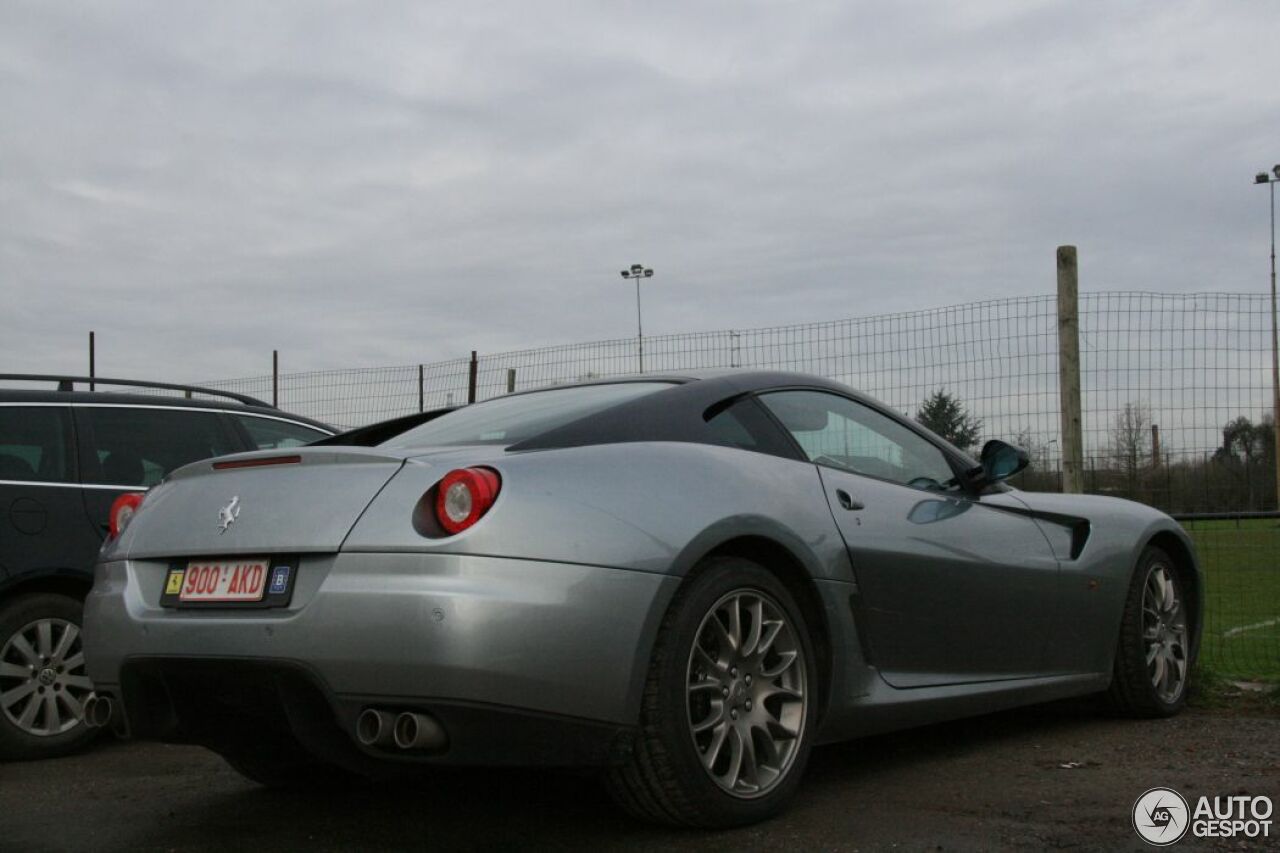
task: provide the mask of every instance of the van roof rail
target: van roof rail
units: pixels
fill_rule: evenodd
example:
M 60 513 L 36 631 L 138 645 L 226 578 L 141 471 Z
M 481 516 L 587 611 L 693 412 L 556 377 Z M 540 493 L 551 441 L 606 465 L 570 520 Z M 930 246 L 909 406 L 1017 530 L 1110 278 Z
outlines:
M 97 391 L 96 386 L 101 385 L 148 388 L 184 392 L 188 399 L 194 394 L 227 398 L 243 404 L 268 408 L 277 408 L 252 396 L 200 386 L 149 381 L 52 374 L 0 374 L 0 381 L 57 382 L 59 392 L 74 392 L 76 383 L 90 384 L 89 391 Z

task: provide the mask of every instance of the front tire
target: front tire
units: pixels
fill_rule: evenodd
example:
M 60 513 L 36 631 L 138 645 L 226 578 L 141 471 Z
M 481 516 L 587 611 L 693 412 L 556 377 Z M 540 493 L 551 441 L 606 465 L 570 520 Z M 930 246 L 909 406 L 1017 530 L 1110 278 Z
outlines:
M 710 559 L 678 592 L 660 627 L 642 699 L 640 730 L 628 762 L 609 771 L 608 783 L 614 797 L 627 811 L 646 820 L 716 829 L 753 823 L 779 814 L 798 787 L 810 750 L 817 714 L 817 677 L 813 644 L 802 613 L 791 593 L 775 576 L 756 563 L 735 556 Z
M 82 722 L 83 704 L 92 691 L 92 685 L 85 673 L 80 629 L 84 609 L 80 600 L 56 593 L 22 594 L 0 604 L 0 760 L 34 760 L 68 755 L 85 747 L 98 734 Z
M 1166 717 L 1176 714 L 1185 706 L 1190 668 L 1187 589 L 1182 571 L 1166 552 L 1149 545 L 1141 555 L 1126 598 L 1109 694 L 1110 703 L 1119 713 L 1136 717 Z

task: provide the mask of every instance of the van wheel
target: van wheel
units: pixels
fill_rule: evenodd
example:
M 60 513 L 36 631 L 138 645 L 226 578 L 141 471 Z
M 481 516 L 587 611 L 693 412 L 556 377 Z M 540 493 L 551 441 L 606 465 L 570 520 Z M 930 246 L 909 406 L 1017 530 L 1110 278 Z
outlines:
M 98 733 L 82 723 L 83 705 L 94 689 L 85 672 L 81 635 L 82 603 L 73 597 L 52 593 L 22 594 L 0 604 L 0 758 L 11 760 L 32 760 L 66 755 L 84 748 Z

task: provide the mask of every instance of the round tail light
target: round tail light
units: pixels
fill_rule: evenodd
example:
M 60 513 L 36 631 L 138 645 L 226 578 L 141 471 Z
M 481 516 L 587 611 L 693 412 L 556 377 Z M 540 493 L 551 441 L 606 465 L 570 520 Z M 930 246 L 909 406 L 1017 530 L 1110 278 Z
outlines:
M 456 534 L 475 524 L 492 506 L 500 489 L 501 481 L 497 472 L 489 468 L 472 467 L 452 470 L 441 480 L 436 493 L 436 516 L 441 526 L 450 534 Z
M 108 521 L 109 533 L 109 538 L 114 539 L 122 532 L 137 512 L 143 501 L 146 493 L 125 493 L 117 497 L 110 508 Z

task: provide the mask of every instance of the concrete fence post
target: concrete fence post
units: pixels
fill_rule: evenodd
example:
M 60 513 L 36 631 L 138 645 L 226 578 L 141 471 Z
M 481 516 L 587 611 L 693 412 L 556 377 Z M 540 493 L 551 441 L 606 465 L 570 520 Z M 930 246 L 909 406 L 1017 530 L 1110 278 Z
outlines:
M 1078 265 L 1076 246 L 1064 245 L 1057 248 L 1057 322 L 1059 346 L 1060 398 L 1063 463 L 1063 491 L 1067 493 L 1083 493 L 1083 444 L 1079 344 L 1078 291 Z

